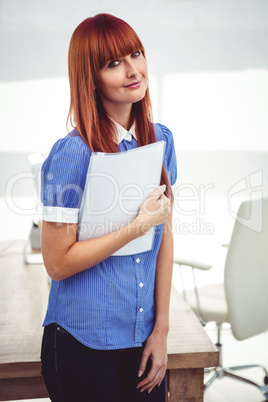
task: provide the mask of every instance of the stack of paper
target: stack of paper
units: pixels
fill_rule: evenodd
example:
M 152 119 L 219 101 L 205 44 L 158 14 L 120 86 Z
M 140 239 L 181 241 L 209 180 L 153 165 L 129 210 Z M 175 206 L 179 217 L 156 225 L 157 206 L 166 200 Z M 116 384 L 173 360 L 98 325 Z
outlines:
M 78 234 L 78 241 L 99 237 L 104 235 L 121 229 L 135 219 L 138 213 L 141 203 L 159 186 L 161 177 L 165 145 L 165 141 L 160 141 L 155 143 L 118 153 L 92 153 L 88 170 L 86 182 L 79 215 Z M 114 255 L 129 255 L 139 253 L 150 250 L 152 246 L 154 233 L 153 228 L 144 236 L 138 238 L 130 242 L 115 253 Z

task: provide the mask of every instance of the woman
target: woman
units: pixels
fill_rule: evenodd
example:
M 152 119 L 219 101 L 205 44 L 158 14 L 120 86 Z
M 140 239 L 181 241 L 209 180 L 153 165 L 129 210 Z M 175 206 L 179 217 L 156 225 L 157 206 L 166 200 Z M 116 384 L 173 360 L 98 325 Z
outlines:
M 69 118 L 75 129 L 65 137 L 56 142 L 42 167 L 42 198 L 43 206 L 42 249 L 45 266 L 52 282 L 47 312 L 44 323 L 44 332 L 41 356 L 43 377 L 52 401 L 76 402 L 85 401 L 100 402 L 165 401 L 165 386 L 164 379 L 167 362 L 167 343 L 169 302 L 173 261 L 172 212 L 172 195 L 171 186 L 176 180 L 176 161 L 172 134 L 166 127 L 152 123 L 147 67 L 143 45 L 137 35 L 127 23 L 111 15 L 99 14 L 82 22 L 72 34 L 69 51 L 69 75 L 71 99 Z M 151 143 L 163 139 L 166 143 L 161 184 L 140 207 L 137 217 L 128 225 L 121 229 L 95 239 L 77 241 L 78 214 L 91 152 L 120 152 Z M 112 254 L 134 239 L 144 235 L 152 227 L 156 226 L 153 247 L 150 251 L 128 256 L 112 256 Z

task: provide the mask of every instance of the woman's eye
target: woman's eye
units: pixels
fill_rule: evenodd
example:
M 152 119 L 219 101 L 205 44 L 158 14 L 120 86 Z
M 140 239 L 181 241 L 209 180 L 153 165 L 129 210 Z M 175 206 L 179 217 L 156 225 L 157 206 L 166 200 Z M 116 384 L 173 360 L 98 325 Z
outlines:
M 108 65 L 109 68 L 112 68 L 117 66 L 117 64 L 118 66 L 120 62 L 117 60 L 110 62 Z
M 132 58 L 133 56 L 134 58 L 139 56 L 141 53 L 140 51 L 136 51 L 136 52 L 132 54 Z

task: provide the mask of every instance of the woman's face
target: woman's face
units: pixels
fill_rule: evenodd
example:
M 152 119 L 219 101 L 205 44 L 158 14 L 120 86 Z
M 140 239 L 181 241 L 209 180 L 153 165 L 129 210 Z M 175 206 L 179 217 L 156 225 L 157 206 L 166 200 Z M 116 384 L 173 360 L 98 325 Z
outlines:
M 101 98 L 103 105 L 107 112 L 113 115 L 117 113 L 129 109 L 130 112 L 132 103 L 138 102 L 140 100 L 144 98 L 148 83 L 148 76 L 146 60 L 140 50 L 134 53 L 123 57 L 120 57 L 116 60 L 109 60 L 102 69 L 99 70 L 96 75 L 96 88 Z

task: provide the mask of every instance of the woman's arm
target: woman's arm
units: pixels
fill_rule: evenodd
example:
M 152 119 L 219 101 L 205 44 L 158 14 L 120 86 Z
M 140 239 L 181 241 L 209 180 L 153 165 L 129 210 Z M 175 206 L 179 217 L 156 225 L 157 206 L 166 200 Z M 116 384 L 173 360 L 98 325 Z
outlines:
M 60 280 L 65 279 L 77 273 L 92 267 L 111 255 L 129 242 L 145 234 L 152 227 L 164 222 L 168 215 L 170 201 L 164 196 L 165 186 L 160 186 L 147 198 L 140 208 L 139 214 L 133 222 L 123 228 L 109 234 L 93 239 L 77 242 L 77 224 L 56 223 L 43 221 L 42 230 L 42 250 L 44 263 L 48 273 L 53 280 Z
M 172 221 L 172 212 L 170 212 L 169 216 L 164 226 L 163 235 L 157 259 L 155 286 L 155 323 L 153 331 L 147 340 L 146 343 L 140 365 L 138 376 L 142 375 L 146 367 L 149 357 L 152 361 L 152 367 L 146 378 L 137 385 L 141 392 L 147 389 L 149 393 L 156 385 L 160 385 L 165 375 L 167 364 L 167 338 L 169 327 L 169 308 L 171 287 L 173 264 L 173 244 Z

